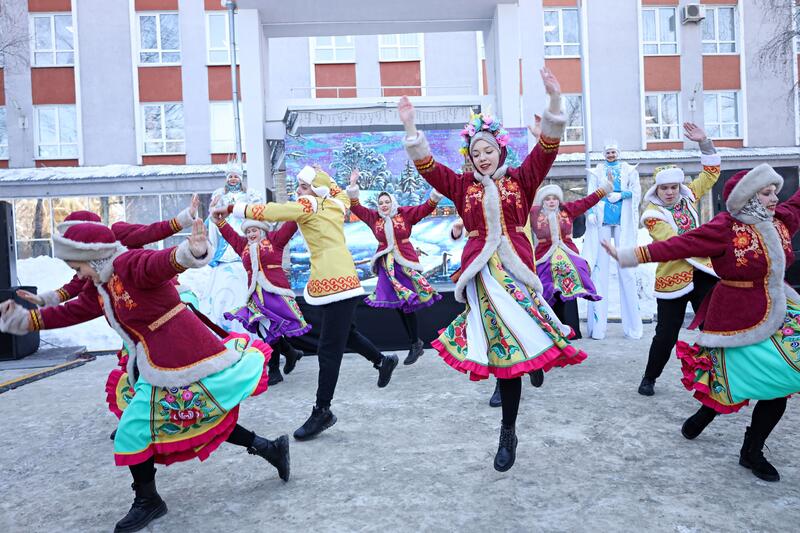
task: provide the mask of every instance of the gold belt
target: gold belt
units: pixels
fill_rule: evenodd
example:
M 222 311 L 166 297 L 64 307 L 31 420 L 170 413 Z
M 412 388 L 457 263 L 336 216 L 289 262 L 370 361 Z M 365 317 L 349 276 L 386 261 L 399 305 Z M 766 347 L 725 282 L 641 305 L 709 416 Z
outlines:
M 182 311 L 187 308 L 184 303 L 180 303 L 174 307 L 149 325 L 148 328 L 151 331 L 155 331 Z
M 738 288 L 754 288 L 754 281 L 738 281 L 722 279 L 719 282 L 723 285 Z

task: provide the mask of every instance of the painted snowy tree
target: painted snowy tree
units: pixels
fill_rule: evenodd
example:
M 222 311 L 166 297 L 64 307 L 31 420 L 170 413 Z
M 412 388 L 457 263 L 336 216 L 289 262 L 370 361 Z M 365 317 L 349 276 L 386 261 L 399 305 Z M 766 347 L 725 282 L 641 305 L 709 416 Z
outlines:
M 351 173 L 354 168 L 358 169 L 360 173 L 359 185 L 362 189 L 371 190 L 386 190 L 391 182 L 391 173 L 388 168 L 385 157 L 373 149 L 365 146 L 361 143 L 347 140 L 341 150 L 334 150 L 331 165 L 335 173 L 333 177 L 340 185 L 347 184 Z
M 426 191 L 429 187 L 417 171 L 411 161 L 407 161 L 399 179 L 399 195 L 398 202 L 402 205 L 416 205 L 422 202 Z

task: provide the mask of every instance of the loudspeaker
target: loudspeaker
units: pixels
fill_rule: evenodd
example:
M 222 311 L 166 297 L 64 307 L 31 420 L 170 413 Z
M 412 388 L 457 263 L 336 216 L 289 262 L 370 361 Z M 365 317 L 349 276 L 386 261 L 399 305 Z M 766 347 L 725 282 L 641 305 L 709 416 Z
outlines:
M 6 289 L 17 283 L 17 254 L 14 244 L 14 213 L 11 209 L 11 204 L 7 202 L 0 202 L 0 289 Z
M 40 343 L 39 331 L 35 331 L 23 336 L 12 335 L 4 333 L 0 333 L 0 360 L 20 359 L 34 353 L 38 350 Z M 27 309 L 31 309 L 36 306 L 25 301 L 16 296 L 16 290 L 22 289 L 36 294 L 36 287 L 28 286 L 18 287 L 4 288 L 0 289 L 0 302 L 12 299 Z

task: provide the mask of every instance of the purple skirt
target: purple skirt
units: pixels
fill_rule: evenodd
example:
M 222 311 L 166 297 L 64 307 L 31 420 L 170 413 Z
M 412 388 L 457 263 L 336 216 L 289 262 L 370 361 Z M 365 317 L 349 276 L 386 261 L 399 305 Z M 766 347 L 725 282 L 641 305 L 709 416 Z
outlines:
M 311 326 L 306 322 L 294 298 L 264 291 L 261 287 L 257 287 L 245 306 L 223 314 L 227 320 L 239 322 L 248 331 L 261 337 L 268 345 L 283 336 L 290 337 L 302 335 L 310 330 Z
M 379 259 L 377 263 L 378 279 L 375 292 L 365 299 L 365 303 L 371 307 L 399 309 L 405 313 L 412 313 L 418 310 L 429 306 L 441 299 L 441 295 L 437 293 L 420 272 L 396 263 L 392 254 L 387 254 Z
M 593 301 L 601 300 L 591 279 L 590 268 L 587 262 L 582 258 L 562 245 L 559 245 L 549 258 L 536 264 L 537 272 L 543 286 L 543 296 L 549 304 L 553 305 L 557 292 L 562 302 L 582 298 Z

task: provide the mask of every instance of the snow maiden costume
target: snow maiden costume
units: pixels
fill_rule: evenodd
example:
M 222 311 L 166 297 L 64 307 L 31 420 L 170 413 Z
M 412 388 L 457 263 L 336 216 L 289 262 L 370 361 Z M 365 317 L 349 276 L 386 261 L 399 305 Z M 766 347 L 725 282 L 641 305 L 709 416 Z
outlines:
M 718 280 L 708 257 L 682 259 L 659 263 L 656 271 L 655 290 L 657 302 L 657 325 L 650 349 L 646 368 L 638 392 L 647 396 L 654 394 L 653 388 L 657 379 L 661 374 L 678 339 L 684 320 L 687 304 L 691 303 L 696 314 L 707 294 Z M 663 241 L 677 235 L 681 235 L 700 226 L 699 200 L 713 188 L 720 175 L 720 158 L 710 140 L 700 142 L 702 171 L 690 184 L 684 185 L 685 176 L 682 170 L 674 166 L 660 167 L 654 172 L 655 184 L 645 194 L 646 207 L 641 219 L 643 226 L 647 228 L 654 242 Z M 666 205 L 657 194 L 658 185 L 680 184 L 678 201 L 671 205 Z
M 121 418 L 114 443 L 115 462 L 119 466 L 129 466 L 134 480 L 135 500 L 127 516 L 118 523 L 116 532 L 135 531 L 166 512 L 166 506 L 156 491 L 154 462 L 165 464 L 197 458 L 204 460 L 224 441 L 247 447 L 249 452 L 260 455 L 275 465 L 284 481 L 289 477 L 288 438 L 284 436 L 276 442 L 264 439 L 237 425 L 238 406 L 245 398 L 266 391 L 266 364 L 271 350 L 261 342 L 248 346 L 247 339 L 234 334 L 222 342 L 182 303 L 171 280 L 186 269 L 204 266 L 210 258 L 207 248 L 204 257 L 196 257 L 189 242 L 162 251 L 128 250 L 118 242 L 110 229 L 96 224 L 77 224 L 67 229 L 63 236 L 54 236 L 54 256 L 90 267 L 100 278 L 81 292 L 78 298 L 60 306 L 28 311 L 14 304 L 5 307 L 0 321 L 0 330 L 15 334 L 23 334 L 29 331 L 65 327 L 103 316 L 135 353 L 129 359 L 124 394 L 135 394 Z
M 460 175 L 433 158 L 425 137 L 413 124 L 413 108 L 407 99 L 400 100 L 399 109 L 406 131 L 405 148 L 423 178 L 455 204 L 468 238 L 462 256 L 462 265 L 455 289 L 455 298 L 467 306 L 432 344 L 447 363 L 461 372 L 468 373 L 471 380 L 481 380 L 493 375 L 499 380 L 502 398 L 503 418 L 495 469 L 505 471 L 513 466 L 517 441 L 515 426 L 521 388 L 521 376 L 532 371 L 578 364 L 587 356 L 569 344 L 566 337 L 571 329 L 559 322 L 542 296 L 542 286 L 536 275 L 531 242 L 525 231 L 536 190 L 543 181 L 556 157 L 566 120 L 560 108 L 560 94 L 550 94 L 550 107 L 544 114 L 541 137 L 519 168 L 510 168 L 504 164 L 509 136 L 497 119 L 482 115 L 473 116 L 462 132 L 464 142 L 463 153 L 469 154 L 476 170 Z M 487 154 L 499 154 L 498 168 L 489 175 L 483 175 L 477 170 L 486 164 Z M 482 163 L 472 154 L 479 153 Z
M 557 185 L 551 184 L 540 187 L 536 194 L 530 216 L 532 231 L 536 239 L 535 253 L 537 273 L 544 289 L 542 294 L 562 322 L 570 326 L 574 332 L 574 338 L 581 338 L 580 327 L 576 298 L 584 298 L 591 301 L 600 300 L 591 278 L 591 271 L 572 240 L 572 225 L 574 220 L 596 204 L 610 192 L 607 188 L 600 188 L 582 199 L 571 202 L 563 203 L 563 190 Z M 551 195 L 556 196 L 560 202 L 557 209 L 549 210 L 543 206 L 544 199 Z
M 378 210 L 366 208 L 359 201 L 359 189 L 357 185 L 347 186 L 351 212 L 369 226 L 378 241 L 378 248 L 371 261 L 372 271 L 377 274 L 378 279 L 375 292 L 365 299 L 368 306 L 379 308 L 389 308 L 397 310 L 408 334 L 411 347 L 403 364 L 412 364 L 423 354 L 423 341 L 419 338 L 416 311 L 429 306 L 442 298 L 422 275 L 423 269 L 416 251 L 410 240 L 411 233 L 414 225 L 435 210 L 441 195 L 433 190 L 429 199 L 422 204 L 415 206 L 399 206 L 394 195 L 384 192 L 380 193 L 378 197 L 387 196 L 391 199 L 391 208 L 388 214 L 383 214 Z
M 753 412 L 751 426 L 746 430 L 739 462 L 760 478 L 770 481 L 779 481 L 778 471 L 767 462 L 762 453 L 764 443 L 784 412 L 787 396 L 800 392 L 800 297 L 783 279 L 785 271 L 794 261 L 791 239 L 800 227 L 800 191 L 776 207 L 773 217 L 757 198 L 759 191 L 772 184 L 781 189 L 784 180 L 768 164 L 762 164 L 752 170 L 738 173 L 727 181 L 722 194 L 729 212 L 722 212 L 698 228 L 667 240 L 636 248 L 619 250 L 619 262 L 624 266 L 633 266 L 643 262 L 662 262 L 708 256 L 720 280 L 703 303 L 695 323 L 704 323 L 696 345 L 678 342 L 677 353 L 682 365 L 684 385 L 704 406 L 685 422 L 682 431 L 686 438 L 696 438 L 718 413 L 734 413 L 751 400 L 758 400 Z

